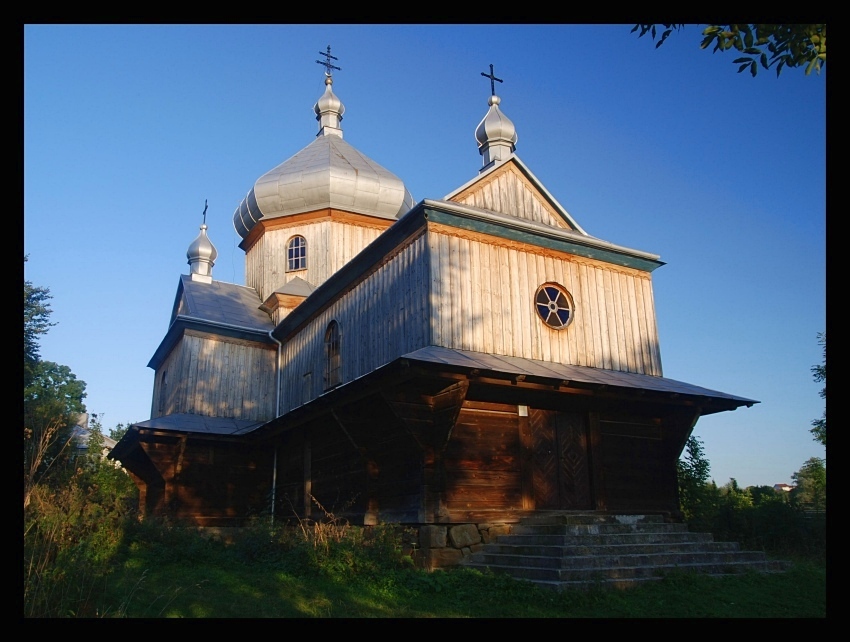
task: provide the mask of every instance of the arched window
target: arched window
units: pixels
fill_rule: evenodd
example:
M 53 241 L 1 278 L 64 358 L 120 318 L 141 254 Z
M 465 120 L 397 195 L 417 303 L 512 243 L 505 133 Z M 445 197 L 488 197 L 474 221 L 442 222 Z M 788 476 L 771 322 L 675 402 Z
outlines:
M 341 335 L 339 324 L 335 321 L 331 321 L 325 333 L 325 357 L 324 380 L 326 390 L 335 387 L 341 383 Z
M 159 396 L 158 410 L 161 415 L 165 411 L 167 398 L 167 384 L 168 386 L 167 378 L 168 370 L 164 370 L 161 377 Z
M 292 237 L 287 244 L 287 272 L 306 269 L 306 239 L 302 236 L 298 235 Z

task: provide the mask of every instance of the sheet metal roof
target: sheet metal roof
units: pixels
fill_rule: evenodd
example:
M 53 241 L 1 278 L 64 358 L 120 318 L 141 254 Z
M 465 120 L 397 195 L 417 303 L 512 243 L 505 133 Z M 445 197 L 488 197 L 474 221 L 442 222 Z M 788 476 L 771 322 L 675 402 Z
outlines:
M 436 346 L 429 346 L 404 355 L 407 360 L 436 363 L 495 372 L 505 373 L 600 385 L 710 398 L 729 401 L 738 406 L 751 406 L 759 401 L 740 397 L 663 377 L 601 369 L 584 366 L 571 365 L 507 356 L 452 349 Z
M 136 428 L 168 431 L 172 431 L 218 435 L 230 435 L 234 436 L 246 434 L 264 423 L 263 421 L 240 420 L 220 417 L 211 417 L 193 414 L 180 413 L 160 417 L 133 424 Z
M 210 283 L 195 281 L 188 275 L 181 275 L 182 296 L 183 306 L 178 305 L 172 318 L 172 323 L 177 315 L 201 319 L 206 321 L 236 326 L 263 332 L 267 332 L 275 327 L 268 314 L 259 309 L 261 302 L 258 294 L 254 288 L 217 281 Z

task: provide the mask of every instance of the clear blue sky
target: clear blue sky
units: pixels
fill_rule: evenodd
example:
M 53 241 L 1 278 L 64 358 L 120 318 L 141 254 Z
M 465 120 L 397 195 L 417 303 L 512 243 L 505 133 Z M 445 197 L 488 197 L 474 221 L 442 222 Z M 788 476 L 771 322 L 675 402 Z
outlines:
M 494 63 L 502 109 L 517 126 L 517 154 L 589 234 L 620 245 L 659 254 L 667 264 L 653 273 L 664 376 L 760 401 L 756 406 L 702 418 L 696 426 L 718 485 L 734 477 L 743 486 L 785 482 L 809 457 L 826 455 L 808 431 L 825 406 L 810 370 L 822 357 L 815 335 L 826 328 L 825 197 L 826 73 L 806 77 L 801 70 L 736 74 L 735 55 L 699 50 L 700 27 L 688 26 L 656 50 L 651 39 L 630 33 L 631 25 L 299 25 L 26 25 L 24 31 L 24 226 L 25 278 L 51 289 L 54 327 L 41 342 L 42 358 L 66 365 L 87 384 L 87 410 L 104 414 L 105 427 L 149 418 L 153 373 L 146 365 L 166 331 L 180 273 L 187 273 L 186 250 L 198 232 L 205 199 L 210 238 L 219 250 L 213 278 L 243 284 L 245 259 L 232 224 L 232 213 L 258 177 L 309 144 L 318 130 L 311 107 L 323 92 L 323 68 L 315 63 L 329 43 L 337 60 L 334 89 L 346 107 L 343 127 L 346 140 L 404 180 L 416 200 L 442 197 L 475 176 L 481 164 L 473 133 L 487 109 L 490 82 L 479 74 Z

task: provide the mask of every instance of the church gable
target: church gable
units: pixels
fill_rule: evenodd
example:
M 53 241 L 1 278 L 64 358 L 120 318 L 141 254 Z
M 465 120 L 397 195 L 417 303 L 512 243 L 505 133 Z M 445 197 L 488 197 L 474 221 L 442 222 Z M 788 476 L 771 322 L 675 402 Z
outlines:
M 524 219 L 562 229 L 584 233 L 570 216 L 545 189 L 517 157 L 513 156 L 508 161 L 496 166 L 445 197 L 446 200 Z

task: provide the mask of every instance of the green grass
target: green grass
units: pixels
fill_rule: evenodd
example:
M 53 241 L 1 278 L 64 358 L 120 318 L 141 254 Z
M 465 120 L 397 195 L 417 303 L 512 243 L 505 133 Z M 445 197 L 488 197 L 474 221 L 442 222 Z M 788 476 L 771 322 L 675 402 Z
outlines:
M 401 556 L 384 552 L 370 558 L 367 544 L 358 550 L 336 543 L 317 556 L 304 547 L 261 546 L 254 542 L 241 542 L 232 546 L 184 541 L 179 548 L 169 544 L 170 555 L 163 555 L 161 546 L 130 546 L 126 556 L 110 576 L 100 597 L 99 615 L 107 617 L 156 618 L 661 618 L 821 618 L 826 616 L 826 577 L 824 561 L 797 560 L 785 574 L 751 574 L 718 578 L 681 573 L 628 590 L 552 591 L 497 575 L 459 568 L 428 573 L 403 565 Z

